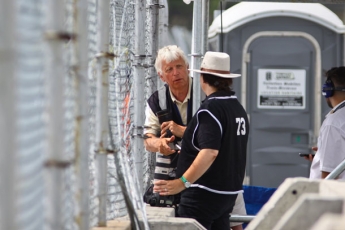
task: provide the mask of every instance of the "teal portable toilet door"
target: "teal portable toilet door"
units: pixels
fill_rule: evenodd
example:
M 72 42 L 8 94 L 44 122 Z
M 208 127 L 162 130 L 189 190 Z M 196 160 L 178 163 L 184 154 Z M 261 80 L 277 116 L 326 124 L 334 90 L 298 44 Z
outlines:
M 310 162 L 299 156 L 299 153 L 311 153 L 310 147 L 315 144 L 315 133 L 319 130 L 319 123 L 314 120 L 319 119 L 320 109 L 315 109 L 315 104 L 322 98 L 317 96 L 315 90 L 320 77 L 320 72 L 316 67 L 320 61 L 320 56 L 317 42 L 309 37 L 293 36 L 285 36 L 283 32 L 261 32 L 248 39 L 244 49 L 243 61 L 246 71 L 243 72 L 241 100 L 246 100 L 244 104 L 250 117 L 250 135 L 248 147 L 248 155 L 247 174 L 251 185 L 269 187 L 278 187 L 287 177 L 309 177 Z

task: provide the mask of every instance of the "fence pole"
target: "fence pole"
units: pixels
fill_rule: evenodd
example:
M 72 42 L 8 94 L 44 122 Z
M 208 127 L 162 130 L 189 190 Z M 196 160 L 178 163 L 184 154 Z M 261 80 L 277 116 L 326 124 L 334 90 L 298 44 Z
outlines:
M 208 49 L 208 36 L 209 18 L 209 1 L 211 0 L 202 0 L 202 13 L 201 17 L 203 20 L 201 21 L 202 25 L 202 33 L 201 50 L 201 54 L 203 54 L 203 56 Z
M 79 206 L 79 210 L 78 219 L 79 229 L 90 229 L 89 217 L 90 213 L 89 196 L 89 179 L 90 181 L 89 172 L 89 149 L 90 145 L 89 136 L 89 95 L 88 72 L 88 50 L 89 46 L 88 41 L 88 0 L 75 0 L 76 20 L 76 27 L 77 39 L 75 44 L 76 54 L 75 73 L 76 71 L 76 85 L 77 97 L 76 99 L 78 108 L 76 116 L 76 161 L 78 185 L 77 198 Z
M 0 28 L 5 29 L 0 31 L 0 58 L 1 56 L 0 69 L 1 74 L 0 79 L 0 131 L 0 144 L 2 148 L 0 155 L 0 230 L 15 229 L 14 221 L 15 213 L 15 194 L 14 190 L 15 176 L 15 160 L 16 156 L 15 141 L 15 91 L 16 93 L 14 82 L 16 43 L 15 34 L 16 26 L 15 17 L 16 19 L 15 6 L 17 1 L 0 0 Z
M 191 59 L 191 69 L 200 69 L 202 53 L 202 48 L 203 30 L 202 23 L 204 19 L 202 17 L 202 12 L 203 0 L 195 0 L 193 6 L 193 21 L 192 36 Z M 197 111 L 200 105 L 201 98 L 200 77 L 199 79 L 200 74 L 195 72 L 191 72 L 193 79 L 193 115 Z
M 146 10 L 145 8 L 146 4 L 146 0 L 136 0 L 135 7 L 135 33 L 134 56 L 134 69 L 133 76 L 134 80 L 133 89 L 134 97 L 133 95 L 134 103 L 134 118 L 133 122 L 135 127 L 135 132 L 139 133 L 138 132 L 139 127 L 144 125 L 144 118 L 145 114 L 143 113 L 145 106 L 144 90 L 145 84 L 145 73 L 144 62 L 146 59 L 145 50 L 145 46 L 142 44 L 145 44 L 145 18 Z M 143 191 L 143 181 L 141 180 L 143 177 L 143 161 L 145 152 L 143 143 L 143 139 L 138 135 L 135 135 L 133 141 L 133 150 L 134 164 L 137 173 L 136 177 L 142 181 L 139 181 L 140 191 Z
M 109 24 L 110 19 L 109 15 L 110 5 L 110 0 L 103 0 L 98 2 L 97 17 L 98 21 L 97 26 L 97 49 L 98 53 L 96 54 L 97 62 L 97 81 L 96 104 L 96 167 L 98 186 L 99 212 L 98 217 L 98 226 L 102 227 L 106 226 L 106 213 L 107 205 L 106 207 L 107 197 L 107 153 L 109 132 L 108 125 L 108 79 L 109 67 L 108 63 L 109 37 Z
M 63 51 L 64 39 L 67 39 L 62 34 L 66 35 L 64 28 L 64 1 L 46 0 L 47 7 L 46 16 L 46 28 L 45 35 L 47 43 L 47 54 L 46 56 L 48 61 L 46 66 L 47 90 L 48 103 L 47 110 L 49 122 L 47 122 L 48 132 L 47 155 L 48 155 L 46 164 L 47 176 L 48 201 L 47 206 L 47 221 L 50 229 L 62 229 L 64 226 L 61 216 L 63 195 L 61 192 L 63 183 L 63 170 L 70 165 L 63 156 L 64 150 L 64 119 L 65 115 L 64 102 L 64 91 L 65 87 L 64 83 L 65 69 Z
M 168 22 L 169 14 L 169 9 L 167 0 L 162 0 L 162 7 L 164 7 L 159 13 L 159 29 L 158 38 L 159 42 L 158 44 L 158 48 L 162 48 L 164 46 L 168 45 L 168 28 L 169 20 Z
M 161 7 L 159 0 L 151 0 L 151 4 L 149 5 L 151 13 L 151 34 L 152 32 L 151 41 L 151 62 L 150 64 L 152 65 L 150 69 L 152 79 L 157 79 L 157 88 L 159 88 L 162 84 L 161 80 L 158 77 L 156 71 L 154 67 L 154 63 L 156 58 L 157 50 L 158 52 L 160 42 L 159 33 L 159 19 L 160 15 L 159 10 Z

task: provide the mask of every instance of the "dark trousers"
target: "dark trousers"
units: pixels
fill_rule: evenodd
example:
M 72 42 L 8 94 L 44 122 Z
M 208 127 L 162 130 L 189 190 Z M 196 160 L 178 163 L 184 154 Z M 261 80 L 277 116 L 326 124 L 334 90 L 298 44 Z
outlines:
M 186 217 L 195 219 L 208 230 L 229 230 L 230 228 L 229 214 L 232 211 L 237 195 L 224 195 L 210 192 L 206 190 L 198 188 L 188 188 L 182 192 L 181 196 L 181 200 L 178 209 L 178 217 Z

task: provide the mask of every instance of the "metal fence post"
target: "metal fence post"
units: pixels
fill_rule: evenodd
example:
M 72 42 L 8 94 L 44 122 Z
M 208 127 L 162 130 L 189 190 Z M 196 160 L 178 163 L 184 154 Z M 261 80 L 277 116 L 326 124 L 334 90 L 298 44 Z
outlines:
M 134 70 L 133 74 L 134 82 L 133 88 L 134 98 L 133 96 L 134 104 L 134 118 L 133 122 L 135 127 L 135 131 L 138 132 L 139 127 L 144 125 L 144 116 L 145 116 L 143 112 L 145 107 L 144 89 L 145 75 L 144 62 L 146 58 L 145 51 L 145 47 L 141 44 L 145 43 L 145 12 L 146 0 L 136 0 L 135 9 L 135 33 L 134 56 L 135 60 L 134 63 Z M 145 152 L 143 143 L 143 139 L 139 135 L 135 135 L 133 141 L 133 151 L 134 165 L 136 169 L 137 174 L 136 176 L 139 181 L 139 188 L 141 192 L 143 189 L 143 181 L 141 180 L 143 177 L 143 161 Z
M 158 44 L 158 48 L 162 48 L 164 46 L 168 45 L 168 29 L 169 23 L 168 19 L 169 13 L 169 9 L 167 0 L 162 0 L 162 7 L 164 7 L 159 13 L 159 28 L 158 39 L 159 43 Z
M 53 229 L 62 229 L 64 225 L 61 216 L 63 195 L 60 190 L 63 186 L 63 170 L 69 165 L 63 157 L 64 147 L 64 78 L 65 74 L 63 52 L 63 45 L 67 35 L 64 30 L 64 2 L 60 1 L 50 0 L 46 2 L 47 9 L 46 14 L 46 28 L 45 35 L 47 43 L 47 56 L 46 75 L 48 83 L 47 86 L 47 91 L 48 101 L 47 110 L 49 121 L 47 124 L 48 130 L 48 139 L 47 148 L 48 158 L 46 163 L 48 195 L 47 214 L 48 228 Z
M 150 74 L 152 78 L 156 78 L 157 80 L 157 88 L 159 88 L 162 84 L 161 80 L 158 77 L 154 67 L 154 64 L 159 46 L 160 42 L 159 33 L 159 17 L 160 13 L 159 11 L 163 5 L 160 5 L 159 0 L 151 0 L 151 4 L 149 4 L 149 8 L 151 11 L 151 49 L 150 51 L 152 56 L 151 57 L 151 62 L 152 66 L 150 69 Z
M 205 53 L 208 49 L 208 36 L 209 18 L 209 1 L 211 0 L 203 0 L 202 3 L 202 16 L 201 14 L 202 22 L 201 20 L 202 26 L 202 33 L 201 50 L 201 54 L 205 54 Z
M 88 156 L 90 144 L 89 135 L 90 130 L 89 127 L 89 108 L 88 104 L 90 99 L 89 95 L 88 72 L 88 49 L 89 45 L 88 40 L 88 0 L 76 0 L 75 4 L 76 16 L 76 27 L 77 39 L 75 45 L 75 50 L 76 60 L 75 67 L 77 99 L 76 99 L 78 108 L 76 116 L 76 159 L 77 175 L 78 185 L 77 198 L 79 207 L 77 216 L 78 216 L 79 229 L 90 229 L 89 219 L 90 217 L 89 192 L 89 156 Z
M 201 62 L 201 58 L 203 54 L 202 51 L 203 28 L 202 23 L 204 19 L 202 17 L 202 12 L 203 0 L 196 0 L 194 1 L 193 10 L 193 22 L 192 37 L 191 60 L 191 69 L 200 69 Z M 199 73 L 192 72 L 193 82 L 193 115 L 197 111 L 200 105 L 201 98 L 200 83 Z
M 0 28 L 4 28 L 6 30 L 0 30 L 0 57 L 1 55 L 0 70 L 1 74 L 0 81 L 0 143 L 2 150 L 0 153 L 0 230 L 14 229 L 15 207 L 14 177 L 16 152 L 15 149 L 15 100 L 14 74 L 15 68 L 15 32 L 16 27 L 15 26 L 15 5 L 17 1 L 0 0 Z
M 97 17 L 98 21 L 97 26 L 97 47 L 98 53 L 96 54 L 97 62 L 97 85 L 96 108 L 96 168 L 98 184 L 99 213 L 98 216 L 98 226 L 106 226 L 107 217 L 106 216 L 107 190 L 107 155 L 109 131 L 108 126 L 108 77 L 109 70 L 108 59 L 109 55 L 108 51 L 109 41 L 109 23 L 110 19 L 109 14 L 110 4 L 109 0 L 98 1 Z

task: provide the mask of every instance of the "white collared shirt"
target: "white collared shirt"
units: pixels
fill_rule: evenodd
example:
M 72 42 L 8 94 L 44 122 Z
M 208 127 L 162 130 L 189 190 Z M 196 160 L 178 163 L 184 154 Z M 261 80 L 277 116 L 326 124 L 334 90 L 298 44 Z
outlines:
M 342 103 L 345 103 L 345 101 L 341 102 L 329 112 L 324 120 L 320 129 L 320 134 L 318 138 L 318 150 L 315 155 L 311 166 L 310 175 L 310 179 L 321 179 L 321 171 L 328 172 L 332 172 L 345 158 L 345 107 L 337 109 Z M 345 179 L 345 172 L 339 175 L 339 179 Z M 336 110 L 335 114 L 332 112 Z

